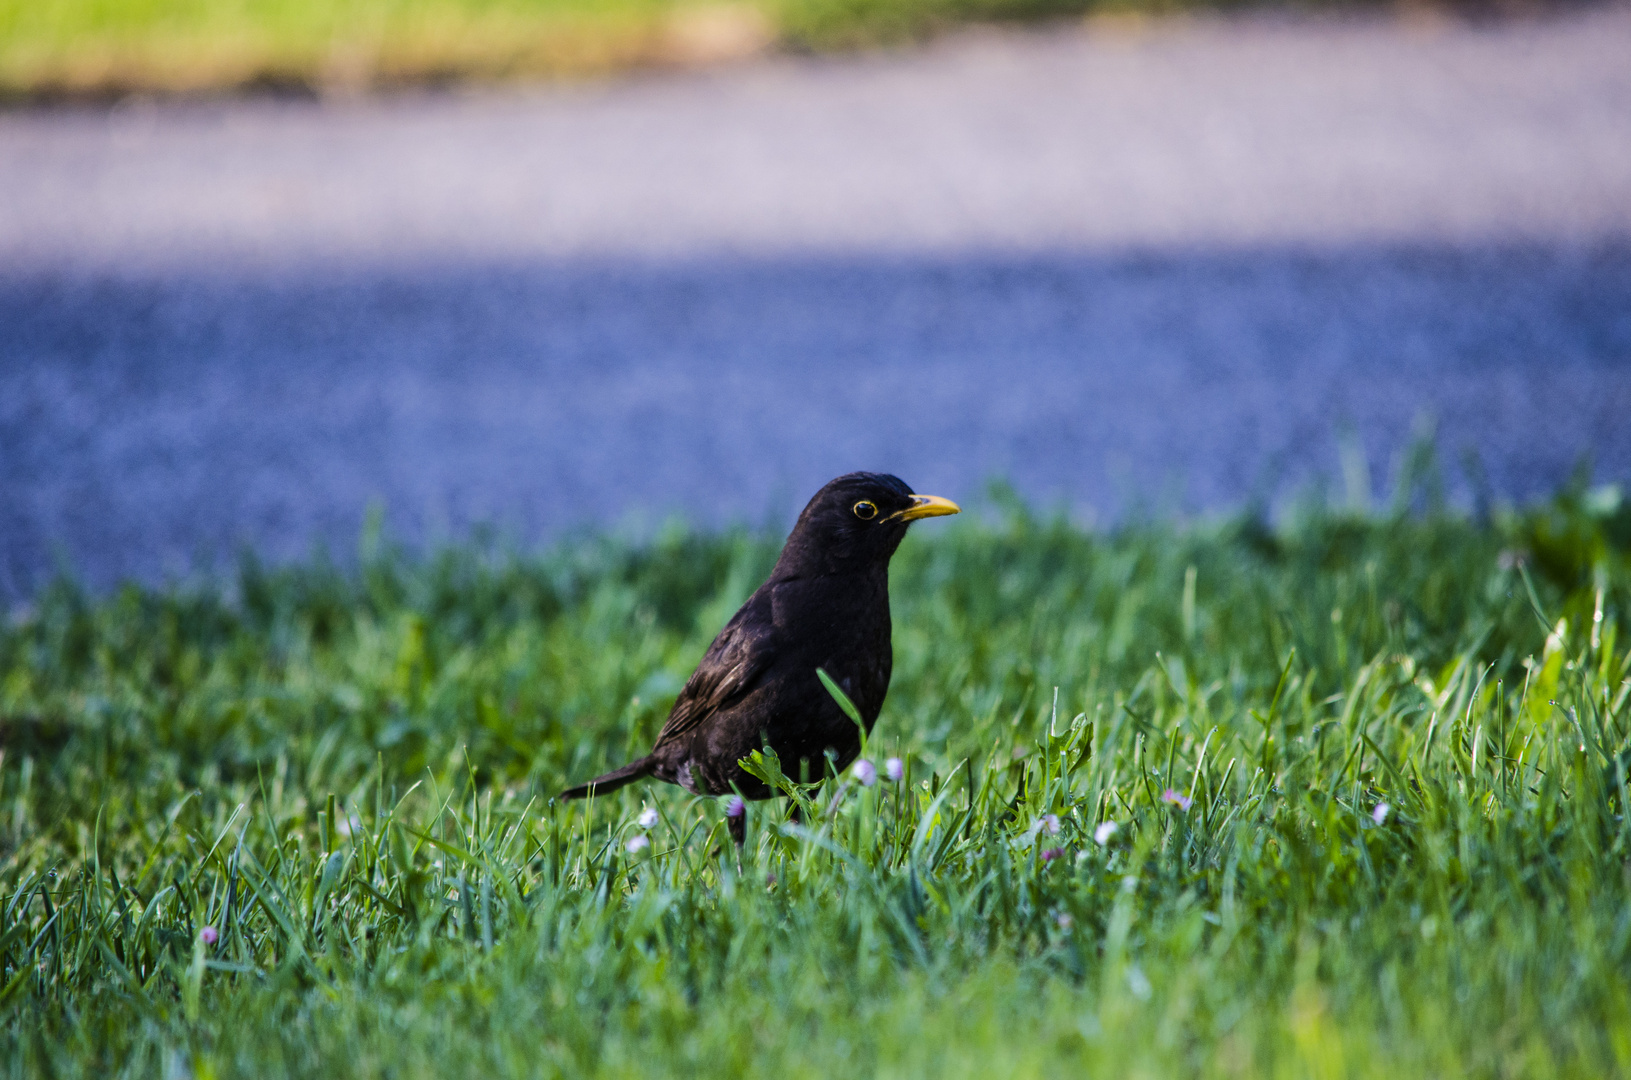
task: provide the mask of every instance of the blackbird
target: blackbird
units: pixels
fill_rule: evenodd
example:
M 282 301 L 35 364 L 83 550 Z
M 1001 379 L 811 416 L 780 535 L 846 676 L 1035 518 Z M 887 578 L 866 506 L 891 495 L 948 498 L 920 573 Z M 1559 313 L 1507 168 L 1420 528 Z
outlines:
M 604 794 L 651 776 L 697 794 L 722 795 L 735 790 L 748 799 L 765 799 L 775 793 L 738 763 L 753 751 L 768 745 L 792 775 L 821 776 L 828 751 L 841 771 L 859 754 L 860 733 L 816 675 L 821 667 L 855 704 L 869 733 L 882 707 L 891 677 L 892 651 L 887 575 L 889 561 L 915 519 L 959 513 L 959 507 L 947 499 L 916 494 L 899 477 L 856 471 L 825 484 L 802 511 L 770 575 L 718 634 L 680 693 L 649 755 L 562 793 L 564 799 Z M 741 815 L 727 818 L 738 845 L 746 833 Z

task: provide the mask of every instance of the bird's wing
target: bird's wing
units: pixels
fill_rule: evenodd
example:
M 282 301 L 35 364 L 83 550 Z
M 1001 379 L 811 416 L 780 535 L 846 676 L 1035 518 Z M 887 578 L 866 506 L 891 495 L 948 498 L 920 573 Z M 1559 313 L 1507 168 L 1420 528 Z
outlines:
M 775 658 L 774 630 L 767 611 L 761 611 L 756 596 L 739 611 L 714 640 L 697 668 L 685 685 L 656 740 L 659 747 L 692 731 L 709 717 L 737 701 L 756 685 Z

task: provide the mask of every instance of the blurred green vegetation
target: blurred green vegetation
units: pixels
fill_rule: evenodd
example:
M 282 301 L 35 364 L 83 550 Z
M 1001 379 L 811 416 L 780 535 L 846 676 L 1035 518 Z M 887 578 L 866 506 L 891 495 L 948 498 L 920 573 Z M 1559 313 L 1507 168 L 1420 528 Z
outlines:
M 291 0 L 0 0 L 0 87 L 12 94 L 115 95 L 128 92 L 200 92 L 260 88 L 302 91 L 358 91 L 378 85 L 469 77 L 574 74 L 661 60 L 666 50 L 681 60 L 681 43 L 669 32 L 686 9 L 673 0 L 338 0 L 332 3 Z
M 12 97 L 112 97 L 130 93 L 206 93 L 260 88 L 305 93 L 346 93 L 405 84 L 570 76 L 634 67 L 710 63 L 777 48 L 825 50 L 910 40 L 960 23 L 1069 17 L 1093 13 L 1139 14 L 1236 5 L 1237 0 L 333 0 L 0 0 L 0 95 Z M 1296 0 L 1297 6 L 1328 6 L 1336 0 Z
M 63 580 L 14 613 L 0 634 L 0 1076 L 886 1075 L 1604 1076 L 1631 1069 L 1631 652 L 1631 505 L 1616 489 L 1575 486 L 1544 504 L 1475 521 L 1439 505 L 1431 484 L 1408 484 L 1391 511 L 1369 517 L 1308 505 L 1278 526 L 1251 514 L 1213 523 L 1136 522 L 1092 533 L 1014 502 L 910 536 L 893 564 L 896 680 L 867 756 L 904 759 L 901 782 L 828 781 L 790 826 L 783 805 L 755 804 L 745 851 L 729 848 L 717 803 L 654 784 L 563 807 L 550 794 L 644 749 L 709 638 L 771 566 L 780 537 L 673 529 L 644 545 L 591 537 L 533 555 L 475 543 L 412 556 L 369 533 L 354 567 L 244 563 L 227 581 L 90 596 Z

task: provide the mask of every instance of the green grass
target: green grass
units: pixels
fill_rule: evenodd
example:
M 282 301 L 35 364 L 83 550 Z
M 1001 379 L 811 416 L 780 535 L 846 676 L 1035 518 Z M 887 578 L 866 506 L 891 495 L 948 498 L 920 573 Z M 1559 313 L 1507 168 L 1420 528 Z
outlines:
M 574 74 L 682 57 L 673 30 L 693 8 L 677 0 L 339 0 L 333 3 L 293 0 L 0 0 L 0 86 L 14 94 L 116 94 L 130 91 L 191 92 L 267 86 L 354 90 L 376 85 L 452 78 Z
M 1432 505 L 1365 518 L 1308 508 L 1277 529 L 1248 516 L 1212 524 L 1134 523 L 1096 534 L 1010 506 L 997 520 L 966 515 L 910 536 L 893 567 L 897 678 L 867 754 L 907 760 L 902 783 L 827 783 L 796 828 L 759 803 L 738 864 L 716 803 L 652 785 L 589 804 L 553 805 L 550 793 L 644 748 L 708 639 L 771 564 L 779 537 L 672 531 L 645 545 L 587 539 L 525 557 L 472 544 L 418 557 L 367 537 L 356 567 L 244 565 L 221 585 L 125 590 L 99 599 L 57 583 L 0 631 L 0 1076 L 285 1076 L 1603 1076 L 1631 1070 L 1631 715 L 1626 616 L 1631 604 L 1631 506 L 1614 492 L 1577 490 L 1479 524 Z
M 914 39 L 961 22 L 1074 16 L 1092 12 L 1158 12 L 1203 6 L 1232 6 L 1238 0 L 330 0 L 0 0 L 0 97 L 115 96 L 127 93 L 207 93 L 259 87 L 349 92 L 409 83 L 572 76 L 640 66 L 704 63 L 748 55 L 768 48 L 835 49 Z M 1320 7 L 1333 0 L 1291 0 Z

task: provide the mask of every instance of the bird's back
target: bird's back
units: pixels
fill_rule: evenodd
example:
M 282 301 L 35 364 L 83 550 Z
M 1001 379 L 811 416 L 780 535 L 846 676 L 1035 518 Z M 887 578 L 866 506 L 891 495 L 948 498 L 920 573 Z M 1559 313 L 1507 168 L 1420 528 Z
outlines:
M 880 567 L 865 573 L 771 580 L 755 592 L 719 634 L 677 700 L 655 746 L 656 775 L 698 793 L 721 794 L 734 788 L 751 798 L 771 793 L 736 763 L 751 752 L 769 744 L 789 774 L 818 778 L 825 770 L 824 754 L 831 749 L 841 770 L 859 753 L 859 732 L 822 685 L 815 669 L 824 669 L 855 703 L 869 729 L 879 714 L 888 688 L 892 665 L 886 569 Z

